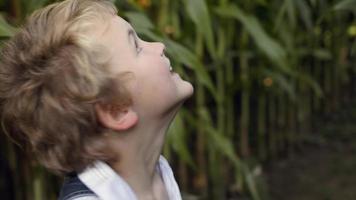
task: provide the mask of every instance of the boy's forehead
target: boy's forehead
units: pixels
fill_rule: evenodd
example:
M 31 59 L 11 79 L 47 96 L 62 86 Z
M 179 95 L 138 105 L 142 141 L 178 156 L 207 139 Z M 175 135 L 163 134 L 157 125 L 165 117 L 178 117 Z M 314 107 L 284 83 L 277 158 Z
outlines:
M 132 28 L 130 24 L 122 18 L 118 16 L 116 16 L 112 18 L 109 28 L 109 31 L 117 36 L 118 36 L 117 34 L 121 35 L 119 36 L 123 36 L 127 35 L 128 30 Z
M 118 25 L 123 28 L 123 27 L 127 27 L 125 28 L 127 29 L 131 28 L 131 25 L 125 20 L 119 16 L 114 16 L 112 19 L 112 21 Z
M 132 29 L 131 25 L 126 21 L 120 17 L 119 16 L 115 16 L 110 19 L 110 20 L 106 27 L 102 29 L 102 33 L 98 35 L 98 40 L 103 43 L 107 45 L 112 46 L 114 41 L 115 42 L 122 43 L 122 42 L 127 40 L 128 38 L 127 39 L 128 30 Z

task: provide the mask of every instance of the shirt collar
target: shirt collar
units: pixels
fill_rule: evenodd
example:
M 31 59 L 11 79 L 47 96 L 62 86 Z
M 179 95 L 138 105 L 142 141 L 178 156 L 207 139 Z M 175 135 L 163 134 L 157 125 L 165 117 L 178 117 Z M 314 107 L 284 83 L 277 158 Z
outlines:
M 91 190 L 102 200 L 115 200 L 119 199 L 124 200 L 138 200 L 133 190 L 125 180 L 118 174 L 107 164 L 101 161 L 96 161 L 91 165 L 87 167 L 84 171 L 78 174 L 79 179 Z M 173 172 L 167 160 L 161 155 L 157 164 L 156 169 L 160 172 L 170 200 L 181 200 L 181 196 L 179 188 L 174 176 Z

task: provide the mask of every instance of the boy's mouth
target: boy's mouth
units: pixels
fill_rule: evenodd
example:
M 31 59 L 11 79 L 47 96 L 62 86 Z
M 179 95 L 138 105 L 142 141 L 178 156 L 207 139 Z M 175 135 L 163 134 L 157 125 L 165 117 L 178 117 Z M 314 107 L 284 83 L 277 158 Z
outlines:
M 166 58 L 168 62 L 167 61 L 167 66 L 169 66 L 169 71 L 172 72 L 173 72 L 173 69 L 171 65 L 170 61 L 166 56 Z

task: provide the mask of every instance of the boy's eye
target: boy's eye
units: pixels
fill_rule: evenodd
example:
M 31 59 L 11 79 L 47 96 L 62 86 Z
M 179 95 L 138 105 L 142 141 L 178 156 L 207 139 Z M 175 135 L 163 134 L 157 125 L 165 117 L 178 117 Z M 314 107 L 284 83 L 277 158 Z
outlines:
M 139 53 L 143 50 L 142 49 L 141 47 L 137 47 L 136 49 L 138 54 Z
M 135 40 L 135 46 L 137 53 L 140 53 L 142 49 L 143 48 L 139 47 L 137 40 Z

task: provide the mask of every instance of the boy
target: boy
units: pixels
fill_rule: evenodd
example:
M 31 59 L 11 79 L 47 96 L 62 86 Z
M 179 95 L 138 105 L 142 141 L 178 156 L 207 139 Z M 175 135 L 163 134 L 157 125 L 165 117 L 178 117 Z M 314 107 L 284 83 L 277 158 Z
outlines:
M 0 93 L 2 109 L 2 122 L 4 131 L 20 143 L 28 145 L 44 166 L 59 174 L 70 174 L 61 191 L 60 199 L 97 199 L 108 200 L 115 199 L 126 200 L 137 199 L 141 200 L 152 199 L 181 199 L 179 189 L 168 162 L 160 155 L 168 127 L 182 104 L 194 92 L 191 84 L 181 79 L 178 74 L 174 73 L 164 53 L 165 46 L 161 43 L 151 43 L 139 39 L 129 23 L 116 15 L 117 11 L 111 2 L 106 0 L 65 0 L 48 6 L 37 11 L 29 17 L 25 25 L 3 48 L 0 69 Z

